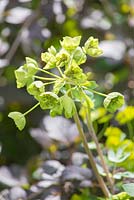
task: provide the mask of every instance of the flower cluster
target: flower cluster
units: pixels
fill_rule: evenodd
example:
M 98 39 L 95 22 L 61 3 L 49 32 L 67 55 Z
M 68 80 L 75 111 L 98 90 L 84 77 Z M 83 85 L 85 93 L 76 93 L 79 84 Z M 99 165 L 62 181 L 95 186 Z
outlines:
M 33 95 L 38 102 L 35 106 L 25 113 L 24 114 L 17 112 L 10 112 L 9 117 L 13 119 L 18 128 L 21 130 L 24 128 L 26 121 L 24 116 L 30 112 L 39 105 L 44 110 L 49 109 L 51 117 L 52 116 L 60 115 L 64 114 L 66 118 L 70 118 L 74 115 L 75 111 L 75 101 L 79 102 L 83 105 L 88 104 L 92 109 L 94 106 L 94 99 L 92 98 L 94 93 L 98 93 L 94 90 L 97 86 L 95 81 L 90 80 L 89 73 L 84 73 L 80 65 L 86 62 L 87 58 L 87 55 L 94 57 L 100 56 L 102 54 L 102 50 L 99 48 L 98 39 L 91 37 L 85 42 L 84 46 L 80 47 L 81 36 L 73 37 L 67 37 L 63 37 L 63 39 L 61 42 L 60 40 L 61 48 L 58 52 L 52 45 L 48 50 L 48 51 L 41 54 L 41 60 L 45 63 L 43 68 L 40 68 L 35 60 L 26 56 L 26 63 L 15 71 L 16 82 L 17 84 L 17 88 L 21 88 L 26 86 L 28 94 Z M 123 105 L 124 101 L 123 95 L 119 94 L 121 93 L 114 92 L 108 95 L 105 95 L 98 92 L 101 95 L 105 96 L 104 105 L 106 109 L 111 112 L 114 112 Z M 57 69 L 57 73 L 52 73 L 53 68 Z M 48 76 L 40 76 L 39 72 L 40 72 Z M 52 85 L 51 90 L 48 90 L 48 85 Z

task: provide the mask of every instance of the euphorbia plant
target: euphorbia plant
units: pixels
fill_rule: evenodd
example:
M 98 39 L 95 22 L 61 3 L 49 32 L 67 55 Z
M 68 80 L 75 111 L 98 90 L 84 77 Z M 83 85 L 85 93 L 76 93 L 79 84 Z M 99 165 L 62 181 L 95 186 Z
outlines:
M 91 120 L 90 112 L 94 107 L 94 93 L 100 95 L 104 96 L 104 107 L 110 112 L 114 112 L 123 105 L 124 101 L 124 96 L 117 92 L 113 92 L 107 95 L 99 92 L 95 90 L 97 86 L 96 82 L 90 79 L 90 72 L 84 73 L 80 65 L 86 62 L 87 58 L 87 55 L 94 57 L 96 57 L 102 54 L 102 50 L 98 47 L 98 39 L 91 37 L 85 42 L 84 46 L 79 46 L 80 44 L 81 36 L 70 38 L 72 37 L 63 37 L 63 41 L 60 41 L 61 48 L 58 52 L 54 46 L 49 47 L 47 52 L 41 54 L 41 58 L 45 65 L 42 69 L 39 67 L 37 62 L 33 58 L 26 57 L 26 63 L 15 71 L 16 80 L 17 84 L 17 88 L 21 88 L 26 86 L 28 94 L 33 95 L 36 100 L 37 100 L 37 104 L 32 107 L 31 109 L 24 113 L 16 112 L 18 111 L 9 113 L 9 117 L 13 119 L 15 123 L 19 130 L 21 130 L 25 127 L 26 121 L 25 116 L 39 105 L 43 110 L 50 109 L 50 115 L 53 117 L 64 114 L 66 118 L 73 118 L 78 128 L 82 142 L 89 158 L 91 165 L 102 190 L 106 197 L 110 197 L 110 193 L 105 183 L 99 173 L 91 151 L 88 146 L 88 143 L 81 124 L 80 121 L 76 106 L 76 102 L 80 104 L 85 107 L 86 111 L 87 126 L 90 134 L 92 138 L 96 145 L 98 154 L 99 154 L 101 163 L 104 169 L 109 185 L 112 189 L 112 181 L 107 167 L 104 160 L 103 155 L 93 128 Z M 42 76 L 36 73 L 41 71 Z M 56 73 L 52 73 L 54 67 Z M 54 87 L 46 87 L 51 84 Z

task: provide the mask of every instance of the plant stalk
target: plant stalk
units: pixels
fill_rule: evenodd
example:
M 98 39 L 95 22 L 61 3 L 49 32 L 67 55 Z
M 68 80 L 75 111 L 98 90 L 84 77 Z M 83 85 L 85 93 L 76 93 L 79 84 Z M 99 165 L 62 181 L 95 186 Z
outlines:
M 90 105 L 87 99 L 87 97 L 83 90 L 82 91 L 82 92 L 85 98 L 85 100 L 87 104 L 86 112 L 87 110 L 86 117 L 87 125 L 89 133 L 94 142 L 95 142 L 98 154 L 99 155 L 102 166 L 106 175 L 106 177 L 112 192 L 113 194 L 113 184 L 114 184 L 112 179 L 109 174 L 110 174 L 107 166 L 105 162 L 104 158 L 100 145 L 98 141 L 98 139 L 96 135 L 92 124 L 90 110 Z
M 34 78 L 36 78 L 40 80 L 52 81 L 56 80 L 56 78 L 52 78 L 42 77 L 34 75 Z
M 56 78 L 61 78 L 61 77 L 48 71 L 37 67 L 36 69 L 37 69 L 42 72 L 47 74 Z
M 42 84 L 44 85 L 44 86 L 52 84 L 56 83 L 54 82 L 56 81 L 52 81 L 50 82 Z
M 57 66 L 57 68 L 61 76 L 64 78 L 64 74 L 63 74 L 61 69 L 59 69 L 61 68 Z
M 101 96 L 107 97 L 107 95 L 100 92 L 96 91 L 92 89 L 89 89 L 90 91 Z
M 24 116 L 31 112 L 32 111 L 41 104 L 39 102 L 36 104 L 31 108 L 23 114 Z
M 98 154 L 99 155 L 102 166 L 106 175 L 106 177 L 112 192 L 113 194 L 113 183 L 114 185 L 112 178 L 110 177 L 110 173 L 108 168 L 105 162 L 104 158 L 100 145 L 98 141 L 98 139 L 95 133 L 92 123 L 90 116 L 90 112 L 88 108 L 87 110 L 87 114 L 86 117 L 88 130 L 90 135 L 94 142 L 95 142 Z
M 106 197 L 110 197 L 111 196 L 109 191 L 104 181 L 100 175 L 96 166 L 96 164 L 93 157 L 91 150 L 89 149 L 87 140 L 83 131 L 83 128 L 81 126 L 80 120 L 78 115 L 76 107 L 75 106 L 76 111 L 74 115 L 74 120 L 77 126 L 80 136 L 86 152 L 87 154 L 91 165 L 97 179 L 103 192 Z
M 133 127 L 131 123 L 131 121 L 129 122 L 127 122 L 127 124 L 129 136 L 130 139 L 133 140 L 133 134 L 134 136 L 133 131 Z

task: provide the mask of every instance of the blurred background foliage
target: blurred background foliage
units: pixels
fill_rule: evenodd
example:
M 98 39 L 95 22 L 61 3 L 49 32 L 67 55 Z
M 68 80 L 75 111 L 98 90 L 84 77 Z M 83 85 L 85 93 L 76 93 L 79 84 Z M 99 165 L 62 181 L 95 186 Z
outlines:
M 40 54 L 45 51 L 52 43 L 56 48 L 60 48 L 58 42 L 64 35 L 73 36 L 82 35 L 83 44 L 91 35 L 100 39 L 100 46 L 105 53 L 99 58 L 88 58 L 88 62 L 83 67 L 84 71 L 91 71 L 93 77 L 100 86 L 100 91 L 107 93 L 113 91 L 118 91 L 124 93 L 127 105 L 134 105 L 134 0 L 113 0 L 109 1 L 105 0 L 21 0 L 0 0 L 0 143 L 1 147 L 0 162 L 0 166 L 13 164 L 26 165 L 30 172 L 37 167 L 29 164 L 29 162 L 39 163 L 41 158 L 36 155 L 40 154 L 45 158 L 55 157 L 53 158 L 60 160 L 65 164 L 69 163 L 69 151 L 73 152 L 76 145 L 79 141 L 79 137 L 72 133 L 70 141 L 67 134 L 59 135 L 62 129 L 57 130 L 57 138 L 53 138 L 55 134 L 50 134 L 51 136 L 47 137 L 48 143 L 42 142 L 44 135 L 39 127 L 44 128 L 43 124 L 46 119 L 44 117 L 48 114 L 38 109 L 33 112 L 27 118 L 28 121 L 26 129 L 21 133 L 17 130 L 13 122 L 7 116 L 9 112 L 14 110 L 25 111 L 34 104 L 34 99 L 26 93 L 25 89 L 18 90 L 15 83 L 14 70 L 24 63 L 25 55 L 35 59 L 42 65 L 40 58 Z M 107 117 L 102 109 L 99 116 L 95 114 L 94 124 L 97 131 L 98 126 L 102 128 L 114 116 L 108 115 Z M 96 106 L 98 110 L 102 99 L 96 95 Z M 54 128 L 52 121 L 47 119 L 49 124 Z M 109 123 L 116 125 L 118 123 L 113 121 Z M 107 145 L 112 145 L 109 141 L 107 138 Z M 100 133 L 100 139 L 102 139 L 101 131 Z M 59 152 L 55 155 L 53 155 L 54 152 Z M 45 147 L 45 151 L 41 152 Z M 67 130 L 65 133 L 71 131 Z

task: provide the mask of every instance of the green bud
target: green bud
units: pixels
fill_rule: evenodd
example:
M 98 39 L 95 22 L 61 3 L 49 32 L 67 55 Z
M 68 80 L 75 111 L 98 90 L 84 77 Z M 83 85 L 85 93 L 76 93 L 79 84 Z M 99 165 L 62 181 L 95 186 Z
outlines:
M 56 55 L 57 52 L 54 46 L 50 46 L 52 47 L 48 48 L 48 52 L 53 55 Z
M 58 97 L 55 93 L 51 92 L 45 92 L 41 94 L 39 98 L 40 106 L 43 110 L 48 109 L 52 109 L 58 102 Z
M 75 51 L 74 50 L 73 58 L 76 62 L 78 65 L 82 64 L 86 62 L 86 56 L 81 47 L 77 47 Z
M 124 96 L 121 94 L 117 92 L 113 92 L 109 94 L 108 94 L 106 98 L 104 100 L 104 106 L 109 112 L 113 113 L 118 109 L 123 106 L 124 102 Z
M 26 63 L 25 68 L 26 68 L 29 75 L 30 76 L 34 75 L 34 73 L 35 75 L 38 70 L 38 66 L 37 62 L 33 59 L 29 57 L 26 57 Z
M 51 53 L 47 52 L 43 53 L 41 55 L 42 62 L 43 60 L 46 64 L 47 65 L 43 68 L 46 69 L 50 69 L 55 67 L 56 65 L 56 60 L 55 56 Z
M 89 39 L 85 42 L 85 46 L 84 44 L 85 49 L 94 48 L 98 48 L 99 42 L 97 41 L 99 40 L 93 37 L 89 37 Z
M 81 37 L 81 36 L 72 37 L 66 36 L 67 37 L 63 37 L 63 41 L 60 41 L 61 46 L 65 49 L 69 51 L 71 51 L 78 47 L 80 43 Z
M 62 67 L 66 65 L 66 64 L 69 60 L 69 55 L 67 51 L 63 49 L 58 53 L 57 52 L 56 59 L 56 64 L 58 67 Z
M 50 116 L 53 117 L 54 117 L 58 115 L 62 115 L 63 110 L 63 106 L 61 102 L 61 101 L 60 97 L 58 101 L 56 104 L 50 111 Z
M 84 74 L 82 69 L 78 66 L 76 62 L 73 60 L 72 65 L 68 68 L 67 68 L 64 73 L 67 77 L 68 79 L 69 80 L 75 84 L 73 85 L 77 84 L 79 85 L 85 82 L 87 79 L 86 75 Z
M 91 37 L 89 37 L 89 38 L 86 42 L 83 48 L 84 52 L 93 57 L 101 56 L 100 55 L 104 52 L 99 48 L 98 44 L 99 45 L 98 39 Z
M 100 48 L 94 48 L 92 49 L 93 48 L 89 49 L 86 51 L 87 54 L 93 57 L 97 57 L 101 55 L 103 52 Z
M 45 62 L 46 63 L 50 61 L 51 57 L 52 54 L 48 52 L 44 52 L 46 53 L 41 53 L 41 60 Z
M 27 88 L 28 93 L 34 96 L 36 96 L 34 97 L 38 99 L 38 96 L 42 93 L 44 92 L 44 85 L 42 81 L 34 81 L 34 82 L 30 84 Z

